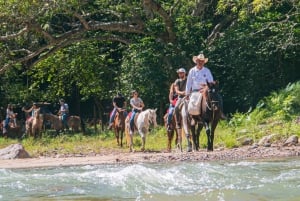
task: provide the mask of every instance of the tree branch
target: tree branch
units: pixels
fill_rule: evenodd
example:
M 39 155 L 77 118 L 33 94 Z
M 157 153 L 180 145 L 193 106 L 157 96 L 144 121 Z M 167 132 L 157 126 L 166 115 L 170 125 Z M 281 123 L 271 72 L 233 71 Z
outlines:
M 131 41 L 121 37 L 117 36 L 111 36 L 97 37 L 86 39 L 88 38 L 81 37 L 81 34 L 77 34 L 77 37 L 73 36 L 72 40 L 71 38 L 65 39 L 57 40 L 55 44 L 50 44 L 45 46 L 34 52 L 33 52 L 27 56 L 24 57 L 13 62 L 8 63 L 1 68 L 0 69 L 0 74 L 4 73 L 8 68 L 18 63 L 21 63 L 26 62 L 34 58 L 34 57 L 39 56 L 36 60 L 32 63 L 31 63 L 29 67 L 33 66 L 47 58 L 53 54 L 60 49 L 77 42 L 86 41 L 91 41 L 95 40 L 104 41 L 117 41 L 123 43 L 127 45 L 131 44 Z M 41 56 L 38 55 L 43 55 Z
M 229 15 L 229 16 L 224 17 L 222 21 L 217 24 L 213 29 L 209 36 L 206 38 L 205 43 L 209 46 L 213 43 L 218 36 L 220 36 L 221 33 L 220 33 L 223 29 L 227 27 L 233 22 L 235 18 Z
M 90 30 L 90 27 L 88 23 L 79 13 L 75 12 L 74 15 L 77 19 L 78 18 L 81 23 L 86 30 Z
M 144 0 L 144 6 L 148 8 L 154 12 L 158 13 L 163 19 L 165 23 L 166 27 L 166 30 L 168 34 L 170 43 L 171 42 L 174 42 L 176 40 L 176 36 L 174 32 L 173 31 L 173 23 L 170 17 L 166 11 L 162 8 L 160 4 L 157 3 L 152 0 Z
M 4 36 L 0 36 L 0 41 L 7 41 L 15 38 L 19 36 L 28 31 L 28 26 L 26 25 L 25 27 L 18 32 L 16 33 Z

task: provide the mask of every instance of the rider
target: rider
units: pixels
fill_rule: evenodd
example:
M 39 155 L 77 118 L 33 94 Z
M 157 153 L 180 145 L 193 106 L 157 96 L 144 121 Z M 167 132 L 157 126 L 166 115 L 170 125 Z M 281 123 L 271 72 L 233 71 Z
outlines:
M 190 93 L 197 92 L 201 91 L 207 84 L 207 82 L 210 83 L 214 81 L 210 70 L 203 65 L 208 62 L 208 58 L 205 58 L 204 54 L 200 53 L 199 55 L 195 56 L 193 56 L 193 62 L 197 65 L 190 69 L 190 70 L 188 74 L 185 93 L 189 97 Z M 226 119 L 225 115 L 223 113 L 223 105 L 222 100 L 220 95 L 221 105 L 220 103 L 221 109 L 221 117 L 222 119 Z M 191 102 L 192 101 L 188 102 L 191 103 Z
M 37 103 L 34 102 L 31 108 L 27 110 L 26 111 L 23 107 L 22 110 L 23 111 L 27 113 L 31 112 L 31 115 L 28 116 L 26 120 L 27 124 L 28 124 L 32 123 L 33 117 L 36 110 L 40 108 L 38 107 Z
M 179 129 L 181 128 L 180 119 L 180 113 L 179 106 L 182 102 L 184 97 L 185 97 L 185 91 L 187 79 L 186 78 L 186 70 L 183 68 L 181 68 L 177 70 L 178 76 L 179 77 L 175 82 L 175 89 L 177 96 L 178 94 L 178 99 L 175 106 L 175 112 L 176 124 L 176 128 Z
M 175 107 L 177 99 L 178 99 L 178 95 L 176 94 L 175 87 L 175 83 L 172 83 L 170 88 L 169 95 L 169 100 L 170 104 L 168 109 L 167 120 L 167 128 L 169 131 L 170 127 L 170 126 L 172 119 Z
M 134 90 L 130 93 L 132 93 L 132 98 L 130 100 L 130 104 L 132 108 L 132 113 L 130 119 L 130 135 L 132 135 L 134 130 L 134 120 L 136 113 L 141 112 L 144 106 L 144 104 L 142 100 L 138 95 L 138 92 L 135 90 Z
M 126 101 L 124 97 L 121 92 L 118 92 L 116 96 L 113 99 L 113 103 L 114 109 L 112 111 L 110 116 L 108 129 L 111 129 L 117 110 L 123 109 L 126 108 Z M 128 115 L 124 113 L 125 117 L 126 116 Z
M 69 107 L 67 103 L 65 103 L 64 99 L 61 99 L 59 100 L 60 104 L 60 108 L 58 114 L 61 115 L 61 119 L 64 126 L 64 129 L 65 127 L 68 131 L 69 128 L 67 123 L 67 119 L 69 112 Z
M 14 125 L 12 126 L 16 127 L 16 123 L 15 118 L 17 114 L 18 113 L 14 113 L 13 110 L 13 106 L 10 104 L 8 104 L 6 111 L 6 116 L 4 125 L 3 134 L 5 134 L 6 133 L 9 126 L 10 121 L 13 120 L 14 120 L 13 123 Z

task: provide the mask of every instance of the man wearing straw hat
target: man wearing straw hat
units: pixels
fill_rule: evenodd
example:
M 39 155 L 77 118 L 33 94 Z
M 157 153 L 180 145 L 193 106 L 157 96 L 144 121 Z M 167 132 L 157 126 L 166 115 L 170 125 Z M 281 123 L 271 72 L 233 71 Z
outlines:
M 204 65 L 208 62 L 208 58 L 205 57 L 203 53 L 198 54 L 200 55 L 194 56 L 193 57 L 193 62 L 197 65 L 190 69 L 190 70 L 188 74 L 186 86 L 186 90 L 185 92 L 187 96 L 194 92 L 198 92 L 200 91 L 206 86 L 207 82 L 210 83 L 214 81 L 211 71 L 206 67 Z M 222 119 L 226 119 L 225 115 L 223 113 L 223 105 L 221 96 L 220 95 L 221 103 L 221 117 Z M 192 102 L 191 100 L 189 104 Z

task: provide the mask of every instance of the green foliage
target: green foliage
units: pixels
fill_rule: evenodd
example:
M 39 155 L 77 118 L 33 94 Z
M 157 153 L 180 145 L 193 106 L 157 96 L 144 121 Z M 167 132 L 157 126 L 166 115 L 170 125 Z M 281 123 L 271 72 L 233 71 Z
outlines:
M 166 59 L 164 54 L 157 53 L 161 51 L 165 52 L 167 56 L 171 56 L 172 53 L 168 52 L 168 48 L 162 43 L 150 38 L 145 38 L 138 44 L 130 46 L 130 50 L 126 53 L 123 59 L 122 68 L 121 86 L 124 92 L 129 95 L 131 90 L 135 89 L 139 91 L 141 97 L 146 104 L 146 108 L 153 107 L 159 107 L 159 101 L 152 101 L 157 99 L 157 97 L 165 97 L 167 98 L 166 94 L 168 94 L 169 87 L 168 78 L 168 72 L 169 68 L 175 68 L 171 66 L 165 66 L 164 62 Z
M 236 6 L 238 12 L 244 9 L 248 9 L 246 17 L 238 22 L 228 29 L 210 49 L 210 65 L 215 75 L 216 79 L 220 80 L 223 95 L 225 102 L 225 110 L 232 111 L 240 111 L 245 112 L 247 108 L 255 106 L 260 99 L 268 94 L 272 91 L 286 86 L 290 82 L 298 81 L 300 76 L 297 70 L 297 66 L 300 62 L 296 54 L 299 50 L 300 39 L 299 30 L 299 18 L 296 10 L 297 5 L 291 1 L 282 1 L 273 4 L 268 1 L 225 1 L 219 1 L 220 13 L 230 13 L 234 15 L 235 11 L 229 11 Z M 255 5 L 256 12 L 253 11 L 253 5 Z M 231 99 L 227 102 L 226 98 Z
M 115 85 L 112 85 L 111 81 L 116 74 L 118 74 L 118 69 L 114 70 L 115 66 L 118 62 L 115 58 L 111 58 L 111 55 L 118 53 L 111 50 L 107 47 L 101 47 L 101 44 L 94 42 L 89 42 L 85 43 L 78 43 L 59 51 L 52 57 L 50 57 L 37 65 L 29 72 L 32 80 L 31 90 L 35 89 L 38 91 L 43 91 L 43 100 L 53 101 L 60 97 L 71 96 L 74 89 L 78 89 L 83 100 L 85 100 L 91 97 L 100 97 L 104 98 L 108 95 L 108 91 Z M 111 68 L 106 67 L 111 65 Z
M 294 121 L 300 113 L 300 104 L 299 100 L 300 88 L 300 81 L 292 84 L 288 84 L 287 87 L 277 92 L 273 92 L 268 96 L 261 100 L 255 109 L 253 110 L 250 109 L 247 113 L 235 113 L 229 122 L 226 130 L 230 130 L 237 135 L 235 137 L 240 137 L 244 135 L 251 137 L 253 139 L 259 139 L 266 135 L 271 134 L 277 133 L 279 138 L 287 137 L 292 134 L 299 134 L 298 128 L 299 130 L 300 125 L 295 123 Z

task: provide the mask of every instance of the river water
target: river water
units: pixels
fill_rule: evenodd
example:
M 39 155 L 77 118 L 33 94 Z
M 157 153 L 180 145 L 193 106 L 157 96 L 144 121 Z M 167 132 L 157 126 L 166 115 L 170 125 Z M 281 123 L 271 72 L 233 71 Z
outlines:
M 300 201 L 300 158 L 289 158 L 269 161 L 241 161 L 219 162 L 184 162 L 152 164 L 100 165 L 92 165 L 68 167 L 43 168 L 27 169 L 0 169 L 0 201 L 5 200 L 32 201 L 39 200 L 54 201 L 69 200 L 102 201 L 176 201 L 197 201 L 201 200 L 224 201 L 270 201 Z

